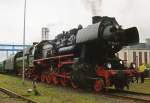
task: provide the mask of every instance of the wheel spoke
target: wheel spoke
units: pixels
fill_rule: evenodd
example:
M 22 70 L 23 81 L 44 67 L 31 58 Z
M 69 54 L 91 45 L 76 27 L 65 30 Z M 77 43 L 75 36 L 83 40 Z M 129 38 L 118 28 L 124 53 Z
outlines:
M 57 85 L 58 83 L 58 82 L 57 78 L 54 74 L 52 78 L 54 84 Z
M 79 87 L 72 81 L 71 82 L 71 86 L 74 88 L 72 89 L 77 89 Z
M 49 84 L 51 84 L 51 77 L 52 76 L 48 75 L 46 77 L 46 82 Z
M 65 87 L 66 85 L 67 87 L 67 80 L 66 80 L 63 78 L 61 78 L 60 81 L 61 85 Z
M 43 73 L 41 76 L 41 81 L 44 82 L 45 82 L 45 75 Z

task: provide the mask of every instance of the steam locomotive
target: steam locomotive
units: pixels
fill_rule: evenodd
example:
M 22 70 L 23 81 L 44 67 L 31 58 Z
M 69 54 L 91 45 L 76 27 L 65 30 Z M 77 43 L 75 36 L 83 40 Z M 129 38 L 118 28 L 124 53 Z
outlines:
M 74 88 L 91 88 L 98 92 L 99 92 L 110 86 L 114 85 L 116 89 L 124 89 L 125 86 L 129 84 L 129 79 L 134 76 L 135 72 L 134 69 L 131 70 L 124 65 L 122 60 L 121 60 L 114 54 L 122 49 L 122 47 L 135 44 L 139 42 L 139 36 L 137 28 L 135 27 L 124 29 L 118 24 L 115 18 L 107 17 L 94 16 L 92 19 L 92 24 L 84 28 L 80 25 L 76 28 L 70 30 L 66 32 L 64 31 L 60 34 L 56 36 L 54 40 L 44 40 L 39 43 L 35 43 L 29 48 L 25 49 L 25 55 L 23 58 L 23 51 L 17 53 L 3 62 L 5 71 L 12 71 L 16 73 L 21 75 L 22 71 L 22 59 L 25 58 L 25 77 L 28 78 L 48 83 L 48 84 L 52 84 L 65 86 L 70 85 Z

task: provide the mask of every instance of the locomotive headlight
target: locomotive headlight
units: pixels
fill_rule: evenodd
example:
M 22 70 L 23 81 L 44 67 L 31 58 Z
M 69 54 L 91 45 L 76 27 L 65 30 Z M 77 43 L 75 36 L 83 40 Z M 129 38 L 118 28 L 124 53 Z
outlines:
M 136 65 L 134 64 L 131 65 L 133 66 L 131 67 L 136 68 Z
M 108 69 L 112 68 L 112 67 L 111 63 L 107 63 L 107 68 L 110 68 Z
M 123 61 L 120 61 L 120 64 L 123 64 Z

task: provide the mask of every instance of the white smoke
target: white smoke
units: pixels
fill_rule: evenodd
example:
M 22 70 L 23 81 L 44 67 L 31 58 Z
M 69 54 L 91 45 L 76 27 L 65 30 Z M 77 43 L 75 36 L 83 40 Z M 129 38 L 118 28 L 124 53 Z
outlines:
M 102 0 L 82 0 L 87 10 L 89 10 L 91 12 L 92 16 L 101 15 L 101 10 Z

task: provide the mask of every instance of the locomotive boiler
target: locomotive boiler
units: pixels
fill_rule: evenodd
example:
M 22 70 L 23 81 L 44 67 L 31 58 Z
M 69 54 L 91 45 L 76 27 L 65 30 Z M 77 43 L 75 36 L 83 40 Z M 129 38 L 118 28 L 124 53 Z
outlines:
M 137 28 L 135 27 L 124 29 L 116 22 L 115 18 L 107 17 L 94 16 L 93 19 L 92 24 L 84 28 L 80 25 L 76 28 L 72 29 L 68 31 L 64 31 L 60 34 L 56 36 L 54 40 L 44 40 L 30 48 L 33 48 L 29 51 L 33 53 L 28 53 L 28 57 L 29 63 L 27 64 L 32 64 L 32 68 L 28 68 L 25 73 L 26 73 L 26 77 L 48 83 L 49 84 L 53 84 L 57 85 L 60 84 L 63 86 L 70 85 L 74 88 L 91 88 L 98 92 L 110 86 L 114 85 L 118 89 L 122 89 L 128 85 L 130 77 L 134 77 L 134 71 L 127 68 L 115 54 L 119 51 L 125 46 L 131 45 L 135 44 L 139 42 L 139 36 Z

